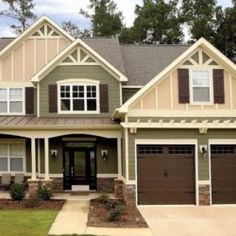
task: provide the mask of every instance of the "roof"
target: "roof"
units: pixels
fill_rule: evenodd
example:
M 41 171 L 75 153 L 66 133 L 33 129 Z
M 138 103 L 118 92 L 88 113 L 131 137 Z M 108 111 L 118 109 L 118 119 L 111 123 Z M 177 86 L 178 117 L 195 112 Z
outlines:
M 159 73 L 166 67 L 186 50 L 190 46 L 186 45 L 120 45 L 118 38 L 81 38 L 85 43 L 100 55 L 120 72 L 128 77 L 127 85 L 137 85 L 142 86 L 149 82 L 153 77 Z M 15 39 L 14 38 L 0 38 L 0 51 Z
M 93 128 L 99 129 L 99 128 L 103 129 L 105 127 L 115 128 L 119 125 L 118 124 L 110 118 L 85 118 L 87 119 L 81 118 L 48 118 L 42 117 L 38 118 L 37 116 L 1 116 L 0 119 L 0 128 L 3 129 L 37 129 L 46 129 L 50 127 L 52 129 L 61 129 L 59 128 L 66 129 L 74 129 L 78 128 L 80 129 L 84 128 L 89 129 L 87 128 L 95 129 Z
M 0 38 L 0 51 L 3 49 L 12 42 L 15 38 Z
M 186 45 L 123 45 L 121 47 L 124 63 L 126 70 L 126 74 L 129 79 L 127 85 L 144 85 L 148 82 L 154 77 L 158 74 L 187 49 L 190 47 Z

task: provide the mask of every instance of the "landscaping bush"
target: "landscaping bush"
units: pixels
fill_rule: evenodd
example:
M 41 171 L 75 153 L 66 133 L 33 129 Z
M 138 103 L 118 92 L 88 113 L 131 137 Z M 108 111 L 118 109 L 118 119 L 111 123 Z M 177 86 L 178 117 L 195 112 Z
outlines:
M 107 204 L 110 200 L 110 198 L 108 194 L 102 194 L 98 197 L 98 201 L 103 204 Z
M 14 183 L 16 184 L 12 184 L 10 187 L 9 193 L 13 201 L 20 201 L 24 199 L 25 195 L 25 186 L 22 184 Z
M 50 200 L 52 196 L 52 193 L 51 189 L 50 189 L 45 186 L 40 186 L 38 189 L 37 193 L 38 199 L 45 201 Z
M 124 205 L 118 205 L 108 213 L 108 220 L 111 221 L 118 221 L 121 217 L 121 216 L 124 212 L 126 208 L 125 207 Z
M 116 207 L 119 203 L 111 199 L 110 199 L 104 204 L 107 209 L 112 209 Z

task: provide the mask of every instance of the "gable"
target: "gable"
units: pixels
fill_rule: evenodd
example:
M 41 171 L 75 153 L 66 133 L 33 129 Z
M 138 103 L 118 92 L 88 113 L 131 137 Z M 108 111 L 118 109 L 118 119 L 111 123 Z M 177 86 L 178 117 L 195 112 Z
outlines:
M 66 36 L 56 25 L 47 18 L 43 17 L 17 38 L 14 40 L 0 52 L 0 81 L 7 81 L 5 82 L 14 81 L 20 82 L 22 81 L 26 82 L 31 80 L 32 76 L 36 73 L 42 68 L 58 54 L 67 46 L 71 43 L 71 39 Z
M 119 71 L 112 65 L 107 61 L 91 48 L 84 42 L 80 39 L 77 39 L 64 50 L 55 58 L 49 63 L 33 77 L 31 81 L 34 82 L 38 82 L 44 78 L 47 75 L 54 69 L 58 66 L 62 66 L 66 65 L 68 66 L 93 65 L 99 65 L 108 72 L 115 78 L 119 81 L 127 81 L 127 79 L 125 75 L 124 75 Z
M 236 98 L 234 98 L 233 90 L 236 74 L 235 65 L 227 58 L 205 40 L 201 39 L 192 46 L 158 75 L 145 86 L 122 106 L 118 110 L 115 115 L 126 113 L 136 115 L 138 110 L 140 115 L 147 115 L 149 110 L 149 115 L 161 115 L 168 114 L 172 111 L 179 110 L 177 111 L 193 110 L 197 111 L 202 110 L 215 110 L 236 109 L 233 105 Z M 178 104 L 178 82 L 177 69 L 182 68 L 190 69 L 197 68 L 214 70 L 212 69 L 224 69 L 225 97 L 225 104 L 209 104 L 196 106 L 190 106 L 187 104 Z

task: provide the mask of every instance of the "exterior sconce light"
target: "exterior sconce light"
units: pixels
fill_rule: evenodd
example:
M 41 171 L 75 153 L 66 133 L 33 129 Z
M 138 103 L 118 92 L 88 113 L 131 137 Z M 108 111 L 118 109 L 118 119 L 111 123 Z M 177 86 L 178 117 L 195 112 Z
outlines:
M 50 150 L 50 154 L 52 159 L 56 159 L 58 154 L 58 150 L 57 150 L 53 149 L 55 150 Z
M 101 150 L 101 156 L 103 160 L 103 161 L 107 161 L 108 157 L 108 150 Z
M 207 145 L 199 145 L 200 152 L 202 156 L 202 157 L 206 157 L 207 151 Z

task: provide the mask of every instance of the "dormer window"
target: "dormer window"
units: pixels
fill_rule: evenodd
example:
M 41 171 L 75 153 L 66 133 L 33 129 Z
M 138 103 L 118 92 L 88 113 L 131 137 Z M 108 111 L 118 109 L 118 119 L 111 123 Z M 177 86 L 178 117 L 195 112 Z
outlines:
M 82 81 L 77 80 L 77 82 L 73 81 L 71 81 L 60 83 L 60 81 L 58 86 L 59 92 L 59 113 L 98 113 L 99 111 L 99 104 L 98 85 L 97 81 L 92 81 L 80 80 Z
M 193 69 L 195 70 L 190 70 L 190 89 L 191 99 L 191 103 L 212 103 L 212 78 L 211 71 L 206 69 Z

